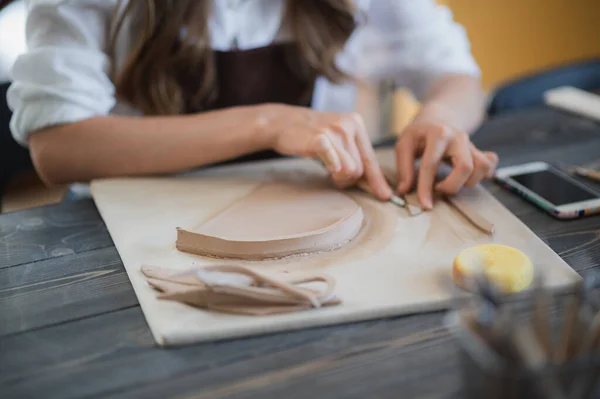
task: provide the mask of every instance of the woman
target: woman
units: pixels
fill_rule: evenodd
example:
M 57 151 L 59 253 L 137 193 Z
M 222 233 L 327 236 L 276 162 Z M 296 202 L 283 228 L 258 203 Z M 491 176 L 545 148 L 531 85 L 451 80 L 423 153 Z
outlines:
M 399 84 L 412 88 L 425 104 L 412 124 L 406 128 L 396 146 L 401 194 L 413 187 L 414 160 L 422 155 L 417 191 L 424 207 L 431 208 L 433 190 L 449 194 L 491 176 L 498 160 L 495 154 L 481 152 L 470 143 L 468 133 L 473 131 L 481 120 L 484 102 L 476 63 L 472 60 L 466 35 L 444 7 L 437 6 L 434 0 L 361 0 L 175 0 L 30 0 L 27 33 L 29 51 L 18 59 L 13 69 L 14 82 L 7 96 L 14 113 L 10 125 L 16 141 L 29 146 L 38 173 L 48 183 L 84 182 L 101 177 L 169 173 L 266 152 L 322 159 L 337 186 L 348 187 L 364 176 L 378 197 L 386 200 L 391 194 L 378 165 L 362 119 L 353 112 L 357 78 L 393 77 Z M 442 160 L 450 160 L 454 172 L 434 186 L 435 170 Z

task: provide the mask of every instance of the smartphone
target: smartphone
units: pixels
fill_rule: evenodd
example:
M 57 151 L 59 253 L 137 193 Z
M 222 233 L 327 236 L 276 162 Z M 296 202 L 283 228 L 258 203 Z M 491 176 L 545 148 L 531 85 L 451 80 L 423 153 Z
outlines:
M 497 170 L 494 179 L 503 187 L 519 195 L 558 219 L 572 219 L 590 215 L 600 213 L 600 193 L 585 185 L 559 169 L 545 162 L 532 162 L 524 164 L 501 168 Z

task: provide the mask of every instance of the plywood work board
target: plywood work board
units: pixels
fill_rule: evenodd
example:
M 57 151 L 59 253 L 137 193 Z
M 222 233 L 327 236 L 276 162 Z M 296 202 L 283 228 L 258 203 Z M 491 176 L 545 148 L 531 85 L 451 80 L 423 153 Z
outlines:
M 412 218 L 402 209 L 387 203 L 382 203 L 358 191 L 349 191 L 365 211 L 365 224 L 358 236 L 349 244 L 340 249 L 324 254 L 258 262 L 228 261 L 246 264 L 266 272 L 277 272 L 300 270 L 319 270 L 333 275 L 337 281 L 337 293 L 343 301 L 341 306 L 276 316 L 260 317 L 238 316 L 208 312 L 177 303 L 156 299 L 156 292 L 146 284 L 140 270 L 141 265 L 148 264 L 184 270 L 196 265 L 218 264 L 225 261 L 178 252 L 175 247 L 176 227 L 193 228 L 266 181 L 285 180 L 300 184 L 306 181 L 327 180 L 322 167 L 310 160 L 288 159 L 241 165 L 225 166 L 179 177 L 110 179 L 92 182 L 92 191 L 95 201 L 119 252 L 150 328 L 158 344 L 164 346 L 178 345 L 350 322 L 447 308 L 457 293 L 450 279 L 451 264 L 454 257 L 462 248 L 479 243 L 494 242 L 513 246 L 525 251 L 546 275 L 546 283 L 552 288 L 564 288 L 580 278 L 562 259 L 481 186 L 459 194 L 473 207 L 496 225 L 496 234 L 491 238 L 468 223 L 457 211 L 443 202 L 436 204 L 435 209 Z M 393 155 L 389 150 L 378 153 L 383 164 L 392 165 Z

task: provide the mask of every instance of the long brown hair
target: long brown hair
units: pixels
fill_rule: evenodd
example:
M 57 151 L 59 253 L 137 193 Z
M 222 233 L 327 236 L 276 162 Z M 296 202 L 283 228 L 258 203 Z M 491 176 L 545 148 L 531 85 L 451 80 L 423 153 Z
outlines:
M 117 95 L 126 100 L 146 114 L 163 115 L 184 113 L 191 109 L 200 110 L 209 106 L 216 97 L 219 89 L 216 84 L 216 73 L 208 26 L 212 0 L 129 0 L 123 12 L 119 15 L 111 41 L 111 47 L 114 51 L 116 37 L 126 16 L 140 18 L 139 36 L 121 70 L 115 72 Z M 352 0 L 286 0 L 286 7 L 283 23 L 291 32 L 294 40 L 298 43 L 303 59 L 303 65 L 296 65 L 295 69 L 304 75 L 323 76 L 336 84 L 350 77 L 336 66 L 335 58 L 355 29 L 355 7 Z
M 12 3 L 16 1 L 14 0 L 0 0 L 0 11 L 4 8 L 11 4 Z

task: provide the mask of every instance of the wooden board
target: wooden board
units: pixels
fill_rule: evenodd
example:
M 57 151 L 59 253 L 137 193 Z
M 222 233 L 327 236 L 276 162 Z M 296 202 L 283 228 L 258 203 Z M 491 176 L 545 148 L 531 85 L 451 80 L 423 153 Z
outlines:
M 222 261 L 179 252 L 175 249 L 176 227 L 193 228 L 265 181 L 283 179 L 297 182 L 325 177 L 322 167 L 308 160 L 292 159 L 222 167 L 180 177 L 111 179 L 93 182 L 92 193 L 124 264 L 151 330 L 157 343 L 166 346 L 246 336 L 399 315 L 423 311 L 446 309 L 457 292 L 450 280 L 452 260 L 459 251 L 468 246 L 492 241 L 517 247 L 527 253 L 538 267 L 546 273 L 548 286 L 562 288 L 578 280 L 579 276 L 554 252 L 482 187 L 476 187 L 461 194 L 472 206 L 496 224 L 496 235 L 491 238 L 470 225 L 458 212 L 444 203 L 438 203 L 434 210 L 412 218 L 402 209 L 390 204 L 379 202 L 358 191 L 350 193 L 363 207 L 365 214 L 365 225 L 355 240 L 341 249 L 326 254 L 262 262 L 240 262 L 265 271 L 317 269 L 331 274 L 338 280 L 337 293 L 344 301 L 342 306 L 284 315 L 259 318 L 210 313 L 180 304 L 156 299 L 156 292 L 146 284 L 140 272 L 141 264 L 153 264 L 180 270 L 190 268 L 194 262 L 198 265 L 217 264 Z M 379 152 L 382 163 L 388 164 L 393 160 L 392 152 Z

